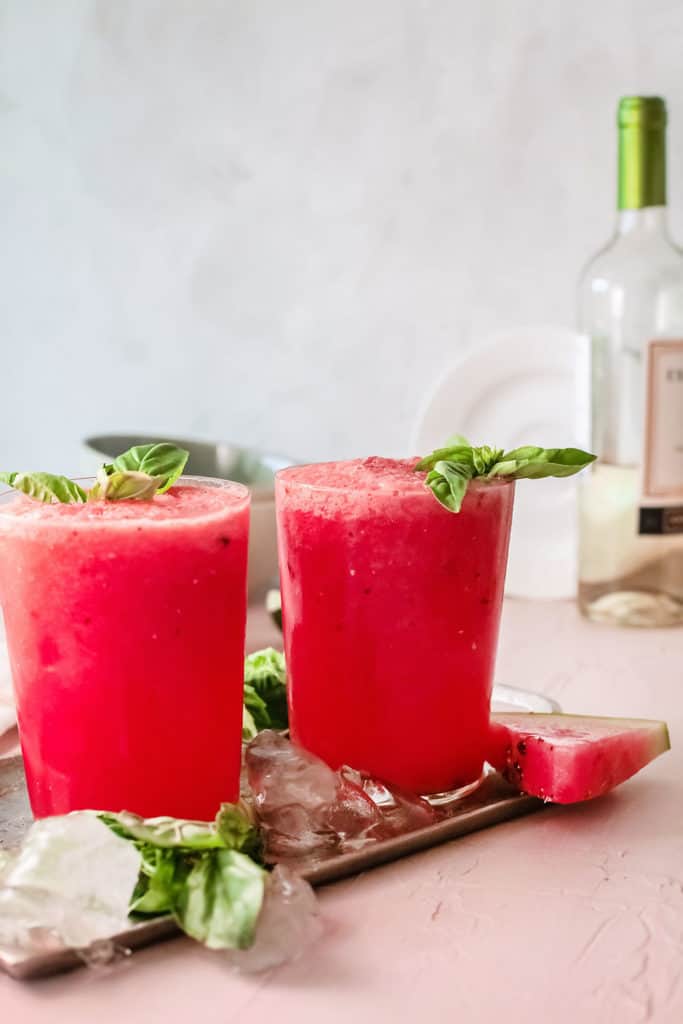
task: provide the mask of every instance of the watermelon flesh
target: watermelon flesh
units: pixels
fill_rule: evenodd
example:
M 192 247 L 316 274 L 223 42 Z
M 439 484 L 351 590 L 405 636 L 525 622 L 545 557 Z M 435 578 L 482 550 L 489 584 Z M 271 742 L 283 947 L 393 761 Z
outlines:
M 522 792 L 550 802 L 564 804 L 587 800 L 604 794 L 630 777 L 670 747 L 666 723 L 659 721 L 578 716 L 561 714 L 517 713 L 493 713 L 491 718 L 488 760 L 507 780 Z

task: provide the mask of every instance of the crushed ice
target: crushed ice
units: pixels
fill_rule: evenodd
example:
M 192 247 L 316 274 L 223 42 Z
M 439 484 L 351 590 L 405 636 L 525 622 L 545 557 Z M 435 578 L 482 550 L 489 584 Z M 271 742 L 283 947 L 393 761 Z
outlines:
M 427 801 L 385 786 L 356 771 L 346 767 L 336 772 L 315 756 L 295 746 L 279 733 L 267 729 L 257 735 L 246 748 L 245 761 L 248 783 L 256 814 L 263 832 L 266 861 L 291 862 L 301 870 L 332 856 L 420 828 L 436 820 L 436 812 Z
M 417 829 L 437 820 L 437 813 L 427 801 L 385 786 L 348 767 L 335 772 L 315 756 L 293 745 L 281 734 L 267 729 L 257 735 L 245 749 L 240 796 L 251 804 L 263 833 L 265 861 L 276 865 L 269 878 L 253 944 L 249 949 L 218 952 L 233 966 L 246 971 L 263 970 L 295 958 L 320 937 L 322 927 L 313 890 L 299 873 L 325 859 Z M 11 854 L 0 851 L 0 952 L 35 954 L 72 947 L 89 966 L 100 966 L 120 957 L 126 948 L 115 939 L 133 925 L 126 911 L 139 873 L 139 853 L 131 843 L 115 835 L 92 812 L 84 811 L 37 821 L 30 828 L 19 850 Z
M 105 940 L 130 927 L 127 909 L 139 870 L 139 854 L 131 844 L 116 836 L 90 812 L 76 812 L 70 815 L 41 819 L 31 826 L 18 853 L 7 860 L 0 876 L 0 946 L 9 950 L 45 951 L 57 949 L 86 947 L 99 940 Z

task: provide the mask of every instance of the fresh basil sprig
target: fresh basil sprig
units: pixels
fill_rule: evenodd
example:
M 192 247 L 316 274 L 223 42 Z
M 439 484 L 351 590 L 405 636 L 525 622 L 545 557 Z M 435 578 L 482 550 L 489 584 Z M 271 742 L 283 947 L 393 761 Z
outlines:
M 169 443 L 156 443 L 136 446 L 114 459 L 112 463 L 101 466 L 94 485 L 87 491 L 74 481 L 66 477 L 43 473 L 0 472 L 0 483 L 5 483 L 35 500 L 46 503 L 55 502 L 72 504 L 98 500 L 149 500 L 156 494 L 165 492 L 177 481 L 184 469 L 189 456 L 188 452 Z
M 140 873 L 129 906 L 130 913 L 145 916 L 171 912 L 184 932 L 211 948 L 245 948 L 251 944 L 264 897 L 267 874 L 257 861 L 260 856 L 260 840 L 258 831 L 242 805 L 223 804 L 214 823 L 187 821 L 170 818 L 143 819 L 131 813 L 101 813 L 99 817 L 116 835 L 134 844 L 141 856 Z
M 141 472 L 122 472 L 114 471 L 108 474 L 106 466 L 102 466 L 97 474 L 96 482 L 90 489 L 87 495 L 88 501 L 105 500 L 109 501 L 122 500 L 150 500 L 157 492 L 160 478 L 151 476 Z
M 16 490 L 39 502 L 47 503 L 55 501 L 63 503 L 84 503 L 87 499 L 87 493 L 77 483 L 66 477 L 42 472 L 33 473 L 15 472 L 1 472 L 0 477 L 0 483 L 4 483 Z
M 166 442 L 132 447 L 109 464 L 104 464 L 99 470 L 96 483 L 88 494 L 88 500 L 148 500 L 158 493 L 162 493 L 169 489 L 182 473 L 190 453 Z
M 103 466 L 108 476 L 118 473 L 136 473 L 143 474 L 150 478 L 156 478 L 158 482 L 156 493 L 162 493 L 169 489 L 182 474 L 189 456 L 188 452 L 169 443 L 164 442 L 135 446 L 113 460 L 111 464 Z
M 248 741 L 263 729 L 286 729 L 288 725 L 288 718 L 285 663 L 283 654 L 270 647 L 248 655 L 245 659 L 243 709 L 243 740 Z
M 466 443 L 465 439 L 458 435 L 450 446 L 438 449 L 419 461 L 415 467 L 416 471 L 428 471 L 425 483 L 442 505 L 452 512 L 459 513 L 471 479 L 477 478 L 490 480 L 495 478 L 518 479 L 538 479 L 546 477 L 566 477 L 576 474 L 595 460 L 596 456 L 576 448 L 546 449 L 535 446 L 527 446 L 507 451 L 487 446 L 475 447 Z

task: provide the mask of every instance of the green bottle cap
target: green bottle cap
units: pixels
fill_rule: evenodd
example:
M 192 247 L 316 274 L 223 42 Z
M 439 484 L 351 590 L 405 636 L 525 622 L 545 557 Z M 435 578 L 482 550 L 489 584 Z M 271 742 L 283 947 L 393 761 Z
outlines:
M 662 206 L 666 204 L 666 127 L 667 119 L 666 104 L 661 97 L 622 97 L 618 109 L 619 164 L 618 209 L 635 209 L 652 206 Z

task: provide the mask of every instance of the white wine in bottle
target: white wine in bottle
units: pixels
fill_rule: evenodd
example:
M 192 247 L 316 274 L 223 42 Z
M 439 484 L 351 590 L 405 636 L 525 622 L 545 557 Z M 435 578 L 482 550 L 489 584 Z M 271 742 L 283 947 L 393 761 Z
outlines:
M 617 225 L 613 239 L 591 260 L 581 277 L 579 292 L 579 328 L 590 338 L 592 446 L 600 459 L 580 488 L 579 606 L 584 614 L 593 620 L 627 626 L 666 626 L 683 624 L 683 254 L 669 239 L 666 216 L 666 106 L 659 97 L 628 97 L 621 100 L 618 111 L 619 165 Z

